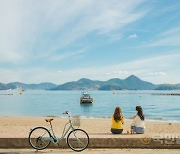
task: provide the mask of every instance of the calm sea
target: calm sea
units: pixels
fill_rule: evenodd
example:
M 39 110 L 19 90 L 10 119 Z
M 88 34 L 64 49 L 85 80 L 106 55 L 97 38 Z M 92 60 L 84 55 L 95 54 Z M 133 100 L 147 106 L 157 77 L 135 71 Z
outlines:
M 126 118 L 130 118 L 136 113 L 135 108 L 137 105 L 141 105 L 143 107 L 144 113 L 147 119 L 158 120 L 163 120 L 180 121 L 180 96 L 162 95 L 153 95 L 159 93 L 180 93 L 180 91 L 116 91 L 114 95 L 112 91 L 90 91 L 91 96 L 94 98 L 94 103 L 91 105 L 80 105 L 80 97 L 83 91 L 56 91 L 34 90 L 27 90 L 21 95 L 16 91 L 11 91 L 0 91 L 0 115 L 3 116 L 63 116 L 62 113 L 67 110 L 72 112 L 73 116 L 77 114 L 82 116 L 91 117 L 109 117 L 113 113 L 116 106 L 120 106 L 122 108 L 123 114 Z M 12 95 L 6 95 L 8 94 L 14 94 Z

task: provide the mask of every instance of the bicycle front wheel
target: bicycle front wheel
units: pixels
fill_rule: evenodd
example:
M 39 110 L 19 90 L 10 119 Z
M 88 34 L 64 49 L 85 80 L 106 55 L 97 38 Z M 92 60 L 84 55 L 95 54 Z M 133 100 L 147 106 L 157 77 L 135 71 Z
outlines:
M 70 148 L 75 151 L 78 152 L 82 151 L 87 148 L 87 147 L 89 143 L 89 137 L 87 133 L 83 130 L 81 129 L 76 129 L 72 131 L 68 134 L 67 139 L 67 143 Z
M 29 142 L 31 146 L 35 149 L 40 150 L 42 150 L 48 147 L 51 141 L 50 142 L 51 138 L 51 134 L 50 133 L 46 128 L 42 127 L 37 127 L 32 130 L 31 131 L 29 135 Z

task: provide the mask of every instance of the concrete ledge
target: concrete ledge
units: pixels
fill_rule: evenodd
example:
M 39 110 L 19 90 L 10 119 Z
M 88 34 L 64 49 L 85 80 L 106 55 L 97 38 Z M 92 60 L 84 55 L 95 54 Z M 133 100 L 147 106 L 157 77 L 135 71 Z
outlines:
M 123 137 L 125 138 L 90 138 L 90 143 L 88 147 L 91 148 L 139 148 L 158 149 L 180 149 L 180 140 L 178 144 L 178 142 L 173 142 L 169 140 L 163 138 L 156 140 L 158 139 L 150 138 L 127 138 Z M 0 138 L 0 148 L 31 148 L 30 144 L 29 146 L 28 138 Z M 60 142 L 59 146 L 51 143 L 49 147 L 50 148 L 68 148 L 68 146 L 66 143 L 66 139 L 65 139 Z

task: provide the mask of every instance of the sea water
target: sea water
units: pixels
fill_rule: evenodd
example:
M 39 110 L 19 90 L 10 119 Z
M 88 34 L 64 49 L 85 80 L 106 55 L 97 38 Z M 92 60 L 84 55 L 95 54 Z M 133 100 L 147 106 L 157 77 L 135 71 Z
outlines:
M 175 93 L 180 93 L 180 91 L 144 91 L 140 90 L 132 91 L 114 91 L 116 92 L 108 91 L 89 91 L 94 100 L 93 104 L 85 104 L 87 105 L 80 104 L 80 98 L 83 91 L 59 91 L 37 90 L 26 90 L 20 96 L 19 92 L 11 90 L 13 91 L 0 91 L 0 116 L 64 116 L 61 114 L 65 111 L 70 111 L 74 115 L 79 115 L 87 117 L 110 117 L 113 113 L 116 106 L 120 106 L 125 117 L 126 118 L 130 118 L 136 113 L 135 108 L 138 105 L 142 106 L 146 119 L 161 120 L 180 121 L 180 96 L 172 95 L 158 95 L 156 94 Z

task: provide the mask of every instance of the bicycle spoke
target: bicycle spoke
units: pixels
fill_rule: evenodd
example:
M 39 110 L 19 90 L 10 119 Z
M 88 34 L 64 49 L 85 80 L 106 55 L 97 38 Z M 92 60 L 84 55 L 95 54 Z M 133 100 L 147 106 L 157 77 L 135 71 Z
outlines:
M 86 145 L 77 137 L 75 132 L 74 131 L 74 136 L 75 136 L 77 141 L 81 141 L 79 142 L 84 146 Z
M 89 142 L 89 137 L 87 133 L 83 130 L 79 129 L 77 129 L 69 133 L 68 137 L 67 138 L 67 142 L 70 148 L 75 151 L 81 151 L 83 150 L 88 146 Z
M 39 127 L 35 128 L 30 132 L 29 137 L 29 142 L 32 147 L 39 150 L 45 149 L 50 143 L 52 141 L 48 140 L 44 140 L 43 138 L 50 138 L 50 134 L 48 130 L 46 128 L 42 127 Z
M 30 134 L 29 135 L 29 142 L 32 147 L 38 150 L 41 150 L 47 148 L 51 142 L 55 143 L 59 145 L 58 142 L 68 133 L 71 128 L 73 128 L 73 131 L 70 132 L 67 137 L 67 143 L 69 147 L 73 150 L 78 152 L 83 150 L 86 149 L 89 143 L 89 137 L 87 133 L 84 130 L 80 129 L 77 128 L 77 129 L 74 128 L 72 123 L 71 116 L 70 112 L 67 111 L 63 114 L 67 114 L 69 119 L 69 122 L 64 126 L 64 130 L 62 134 L 62 137 L 58 139 L 58 138 L 55 137 L 54 132 L 51 133 L 53 133 L 53 137 L 51 134 L 49 130 L 44 127 L 37 127 L 31 130 Z M 52 130 L 52 126 L 51 121 L 54 119 L 46 119 L 47 122 L 50 122 L 51 128 Z M 68 126 L 68 128 L 65 127 Z

